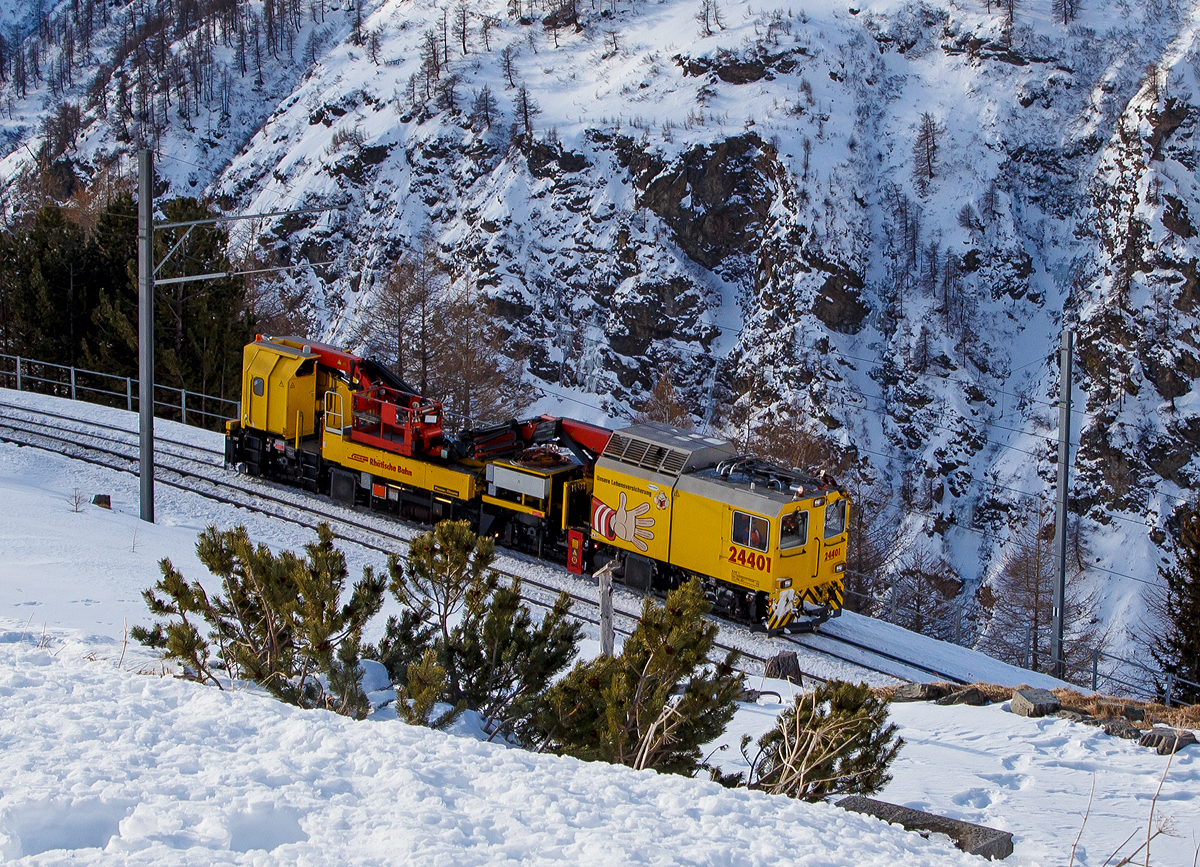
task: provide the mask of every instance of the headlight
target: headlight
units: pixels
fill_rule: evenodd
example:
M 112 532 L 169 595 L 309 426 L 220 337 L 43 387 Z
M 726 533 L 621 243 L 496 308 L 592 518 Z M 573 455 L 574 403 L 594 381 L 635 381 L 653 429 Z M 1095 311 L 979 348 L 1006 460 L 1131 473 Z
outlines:
M 835 566 L 834 573 L 843 573 L 845 570 L 845 563 L 840 563 Z
M 788 578 L 779 580 L 778 585 L 779 589 L 789 589 L 792 585 L 792 579 Z

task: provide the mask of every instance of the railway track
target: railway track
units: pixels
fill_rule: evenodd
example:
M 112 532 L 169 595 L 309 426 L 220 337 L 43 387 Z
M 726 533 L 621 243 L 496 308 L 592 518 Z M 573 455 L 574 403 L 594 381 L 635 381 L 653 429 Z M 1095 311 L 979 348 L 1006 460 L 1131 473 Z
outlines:
M 311 529 L 321 522 L 329 522 L 340 538 L 381 554 L 402 553 L 417 531 L 398 521 L 336 505 L 321 498 L 259 479 L 238 475 L 224 469 L 224 451 L 155 433 L 156 483 Z M 123 473 L 138 474 L 138 432 L 129 428 L 0 401 L 0 440 L 40 448 Z M 863 670 L 901 680 L 937 679 L 962 683 L 957 677 L 839 636 L 821 632 L 801 637 L 782 635 L 771 639 L 742 627 L 713 619 L 723 630 L 715 649 L 723 652 L 738 651 L 751 674 L 760 674 L 769 655 L 792 647 Z M 570 586 L 580 580 L 551 574 L 539 577 L 532 572 L 554 573 L 554 567 L 514 552 L 503 551 L 495 570 L 509 580 L 521 580 L 525 600 L 539 607 L 550 608 L 561 591 L 573 602 L 572 615 L 585 623 L 599 625 L 597 593 L 585 594 Z M 618 586 L 614 596 L 614 630 L 629 636 L 640 615 L 640 598 Z M 822 682 L 827 679 L 803 668 L 801 673 L 811 681 Z M 512 570 L 518 563 L 526 567 L 522 572 Z

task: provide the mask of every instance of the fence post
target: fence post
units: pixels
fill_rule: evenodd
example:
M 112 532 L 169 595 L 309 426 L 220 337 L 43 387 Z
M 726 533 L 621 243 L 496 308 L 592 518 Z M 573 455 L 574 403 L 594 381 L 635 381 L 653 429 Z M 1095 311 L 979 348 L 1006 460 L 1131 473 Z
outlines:
M 1025 663 L 1024 668 L 1031 669 L 1033 662 L 1032 658 L 1033 652 L 1033 626 L 1027 626 L 1026 631 Z
M 187 411 L 186 400 L 187 394 L 186 389 L 181 389 L 181 423 L 187 425 Z
M 612 586 L 611 564 L 604 567 L 596 573 L 598 581 L 600 616 L 600 651 L 602 656 L 611 658 L 614 654 L 615 638 L 613 623 Z
M 22 376 L 21 369 L 22 365 L 21 356 L 16 356 L 16 390 L 20 392 L 22 389 Z
M 1174 681 L 1175 677 L 1173 673 L 1167 673 L 1165 695 L 1164 703 L 1166 707 L 1171 707 L 1171 697 L 1172 697 Z
M 131 413 L 133 409 L 132 398 L 132 382 L 131 377 L 126 377 L 126 384 L 127 410 Z
M 72 400 L 76 400 L 76 369 L 72 366 L 70 369 L 70 394 Z
M 1098 688 L 1098 664 L 1100 652 L 1099 647 L 1093 648 L 1092 661 L 1092 678 L 1091 687 L 1093 692 L 1096 692 Z

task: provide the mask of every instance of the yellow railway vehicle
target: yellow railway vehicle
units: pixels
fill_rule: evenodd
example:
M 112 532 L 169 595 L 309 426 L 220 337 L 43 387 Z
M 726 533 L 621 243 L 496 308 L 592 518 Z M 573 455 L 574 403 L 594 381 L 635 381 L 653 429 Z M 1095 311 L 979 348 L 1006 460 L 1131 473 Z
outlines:
M 240 471 L 296 484 L 348 505 L 359 505 L 425 523 L 464 518 L 502 545 L 560 562 L 579 575 L 606 559 L 617 561 L 615 575 L 644 592 L 670 589 L 692 576 L 700 576 L 717 613 L 767 629 L 809 628 L 840 612 L 847 545 L 847 498 L 832 481 L 737 454 L 729 442 L 660 424 L 640 424 L 615 432 L 575 420 L 545 416 L 446 435 L 440 403 L 420 395 L 374 361 L 308 340 L 261 337 L 244 349 L 241 415 L 227 424 L 226 463 Z
M 695 574 L 701 577 L 718 613 L 775 630 L 796 622 L 811 626 L 840 613 L 847 548 L 847 497 L 832 482 L 738 454 L 730 443 L 656 423 L 638 424 L 614 433 L 595 467 L 591 530 L 592 541 L 608 548 L 619 561 L 625 583 L 641 589 L 667 589 Z

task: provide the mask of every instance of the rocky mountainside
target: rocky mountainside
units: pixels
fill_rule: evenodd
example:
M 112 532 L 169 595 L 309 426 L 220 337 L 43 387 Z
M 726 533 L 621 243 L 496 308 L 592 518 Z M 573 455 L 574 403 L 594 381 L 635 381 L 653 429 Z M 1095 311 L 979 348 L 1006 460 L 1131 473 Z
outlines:
M 329 210 L 237 226 L 233 244 L 265 265 L 332 262 L 278 278 L 273 287 L 315 334 L 352 344 L 368 339 L 387 277 L 403 252 L 432 248 L 452 283 L 488 301 L 494 338 L 523 363 L 539 410 L 619 423 L 634 416 L 666 374 L 695 423 L 740 439 L 780 426 L 856 478 L 881 549 L 873 565 L 892 576 L 908 570 L 951 578 L 956 640 L 971 641 L 990 628 L 975 589 L 997 580 L 1024 538 L 1046 539 L 1056 480 L 1058 350 L 1064 326 L 1077 330 L 1073 509 L 1079 517 L 1074 580 L 1099 600 L 1091 614 L 1108 629 L 1109 647 L 1135 655 L 1176 508 L 1191 496 L 1200 470 L 1198 275 L 1197 4 L 1156 0 L 1039 0 L 937 4 L 894 0 L 813 7 L 705 0 L 463 0 L 116 0 L 67 0 L 50 10 L 12 6 L 0 86 L 3 202 L 10 216 L 31 202 L 29 171 L 39 164 L 64 194 L 131 169 L 131 153 L 144 142 L 157 152 L 161 193 L 207 196 L 232 213 L 323 207 Z M 865 586 L 886 606 L 888 581 Z

